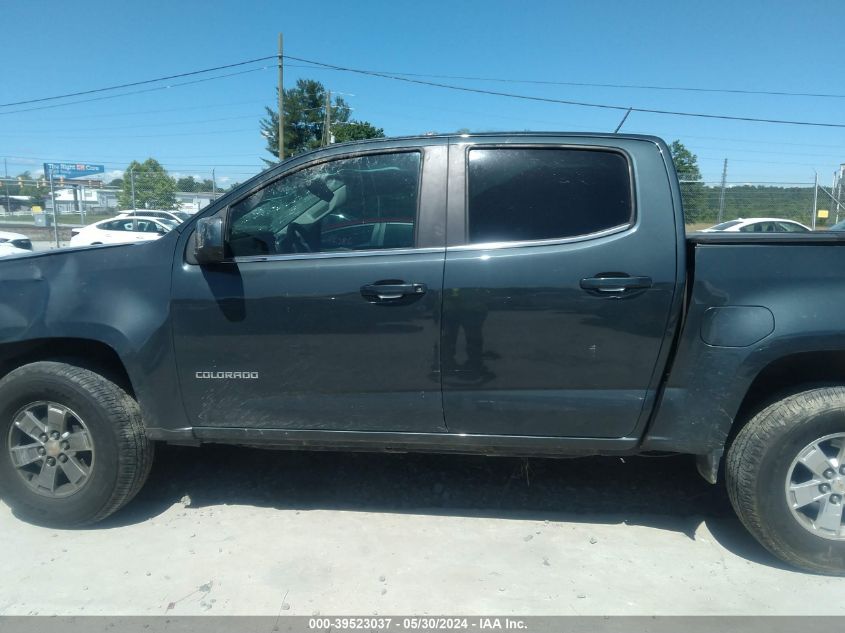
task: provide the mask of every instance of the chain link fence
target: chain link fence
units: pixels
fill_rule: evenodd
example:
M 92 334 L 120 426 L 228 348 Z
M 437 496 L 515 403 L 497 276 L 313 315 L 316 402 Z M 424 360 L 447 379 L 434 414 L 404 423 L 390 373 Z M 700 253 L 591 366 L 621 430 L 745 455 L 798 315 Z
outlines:
M 721 182 L 681 181 L 681 189 L 685 218 L 688 229 L 706 228 L 719 222 L 742 218 L 764 217 L 790 219 L 812 227 L 815 203 L 815 212 L 828 210 L 828 218 L 816 217 L 816 228 L 823 229 L 845 218 L 845 205 L 837 205 L 820 188 L 817 198 L 814 183 L 773 184 L 769 183 L 727 183 L 723 188 Z

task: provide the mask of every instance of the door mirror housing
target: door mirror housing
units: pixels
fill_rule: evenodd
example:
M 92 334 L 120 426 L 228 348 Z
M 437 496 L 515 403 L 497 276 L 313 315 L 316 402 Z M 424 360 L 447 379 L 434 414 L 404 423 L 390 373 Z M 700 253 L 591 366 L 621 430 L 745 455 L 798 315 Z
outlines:
M 224 261 L 224 252 L 223 219 L 218 217 L 211 217 L 209 218 L 202 218 L 198 220 L 195 233 L 195 244 L 194 255 L 197 262 L 201 265 L 218 263 Z

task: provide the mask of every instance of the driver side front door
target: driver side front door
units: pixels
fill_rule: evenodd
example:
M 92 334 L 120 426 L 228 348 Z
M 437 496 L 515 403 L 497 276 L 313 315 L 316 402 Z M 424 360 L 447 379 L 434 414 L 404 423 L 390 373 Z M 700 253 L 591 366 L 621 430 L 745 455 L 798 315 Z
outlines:
M 173 297 L 174 340 L 187 413 L 195 426 L 306 430 L 445 432 L 440 391 L 439 344 L 445 246 L 444 242 L 446 146 L 434 144 L 420 148 L 377 152 L 310 163 L 247 194 L 228 208 L 229 261 L 209 268 L 183 263 L 174 268 Z

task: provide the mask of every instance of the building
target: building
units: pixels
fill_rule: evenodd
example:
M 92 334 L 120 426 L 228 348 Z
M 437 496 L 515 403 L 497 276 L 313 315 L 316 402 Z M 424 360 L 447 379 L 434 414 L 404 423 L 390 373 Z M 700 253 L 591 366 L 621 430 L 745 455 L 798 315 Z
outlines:
M 80 197 L 86 215 L 106 215 L 119 212 L 118 197 L 121 189 L 111 188 L 100 188 L 71 187 L 55 190 L 56 205 L 59 214 L 68 214 L 79 213 L 80 207 Z M 215 198 L 211 192 L 176 192 L 178 210 L 190 213 L 195 213 L 206 206 Z M 52 201 L 48 195 L 45 202 L 47 212 L 52 214 Z
M 209 192 L 177 192 L 176 196 L 180 211 L 191 213 L 195 213 L 206 206 L 215 199 L 215 195 Z

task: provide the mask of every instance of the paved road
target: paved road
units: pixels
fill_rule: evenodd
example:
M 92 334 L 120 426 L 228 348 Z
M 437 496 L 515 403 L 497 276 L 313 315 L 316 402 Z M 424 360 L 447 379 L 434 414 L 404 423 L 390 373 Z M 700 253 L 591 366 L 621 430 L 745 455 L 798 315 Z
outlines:
M 160 452 L 150 481 L 133 504 L 98 527 L 72 532 L 25 525 L 0 504 L 0 525 L 5 551 L 0 561 L 0 614 L 414 614 L 843 614 L 845 580 L 807 575 L 784 568 L 747 536 L 731 512 L 722 492 L 698 479 L 689 458 L 593 458 L 573 460 L 530 460 L 457 456 L 294 453 L 211 445 L 200 449 L 167 447 Z M 187 494 L 191 505 L 179 502 Z

